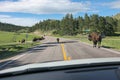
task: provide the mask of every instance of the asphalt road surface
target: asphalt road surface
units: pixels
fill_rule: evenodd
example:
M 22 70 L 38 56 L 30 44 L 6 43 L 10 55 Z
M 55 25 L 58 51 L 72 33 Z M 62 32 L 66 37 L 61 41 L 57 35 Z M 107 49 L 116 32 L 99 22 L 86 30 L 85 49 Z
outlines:
M 114 52 L 107 50 L 103 48 L 94 48 L 91 46 L 83 43 L 76 40 L 64 39 L 60 39 L 60 43 L 58 43 L 56 42 L 56 38 L 52 37 L 50 37 L 46 36 L 46 39 L 42 41 L 42 44 L 37 46 L 33 48 L 28 51 L 16 56 L 6 60 L 2 61 L 0 61 L 0 69 L 4 69 L 18 66 L 27 64 L 36 63 L 48 62 L 55 61 L 71 60 L 80 59 L 95 58 L 99 58 L 114 57 L 120 57 L 120 52 Z

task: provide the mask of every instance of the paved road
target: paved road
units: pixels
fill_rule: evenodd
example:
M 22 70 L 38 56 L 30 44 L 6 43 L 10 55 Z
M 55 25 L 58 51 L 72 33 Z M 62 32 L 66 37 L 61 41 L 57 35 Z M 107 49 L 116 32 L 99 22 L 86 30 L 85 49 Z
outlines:
M 102 48 L 98 49 L 99 48 L 94 48 L 90 46 L 80 42 L 76 40 L 63 39 L 59 40 L 61 41 L 60 43 L 56 43 L 56 38 L 52 37 L 46 37 L 46 39 L 42 41 L 42 44 L 37 46 L 26 52 L 14 57 L 9 59 L 5 61 L 1 61 L 0 64 L 0 69 L 2 69 L 18 66 L 27 64 L 36 63 L 46 62 L 53 61 L 70 60 L 79 59 L 96 58 L 114 57 L 120 57 L 120 52 L 117 52 L 117 53 L 106 50 Z

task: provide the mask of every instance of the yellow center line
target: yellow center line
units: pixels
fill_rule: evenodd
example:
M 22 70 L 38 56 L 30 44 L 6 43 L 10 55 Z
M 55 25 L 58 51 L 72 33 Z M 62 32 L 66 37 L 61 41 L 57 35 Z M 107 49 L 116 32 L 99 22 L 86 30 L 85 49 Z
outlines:
M 66 58 L 69 60 L 71 60 L 71 57 Z
M 71 60 L 71 58 L 69 57 L 67 57 L 64 46 L 64 44 L 61 44 L 62 51 L 64 60 L 66 61 L 67 60 Z

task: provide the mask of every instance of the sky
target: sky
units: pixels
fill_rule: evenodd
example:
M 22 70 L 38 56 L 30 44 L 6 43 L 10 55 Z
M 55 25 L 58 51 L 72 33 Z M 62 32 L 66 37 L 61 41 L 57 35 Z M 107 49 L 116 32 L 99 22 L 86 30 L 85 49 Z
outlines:
M 120 0 L 0 0 L 0 22 L 9 23 L 17 25 L 26 26 L 31 26 L 40 21 L 48 19 L 56 19 L 60 20 L 61 19 L 68 13 L 72 13 L 74 17 L 83 16 L 84 18 L 84 14 L 87 13 L 88 15 L 97 14 L 101 16 L 110 16 L 114 15 L 118 13 L 120 13 Z

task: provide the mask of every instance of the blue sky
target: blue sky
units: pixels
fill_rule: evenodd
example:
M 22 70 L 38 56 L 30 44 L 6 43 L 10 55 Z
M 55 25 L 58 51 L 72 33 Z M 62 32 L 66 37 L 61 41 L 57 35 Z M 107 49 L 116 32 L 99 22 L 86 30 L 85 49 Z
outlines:
M 80 16 L 84 16 L 85 12 L 86 13 L 90 15 L 93 14 L 99 14 L 101 16 L 110 16 L 114 15 L 118 13 L 120 13 L 120 0 L 0 0 L 0 22 L 12 23 L 13 24 L 27 26 L 31 26 L 40 21 L 47 19 L 62 19 L 63 16 L 68 13 L 72 13 L 74 16 L 75 17 Z

